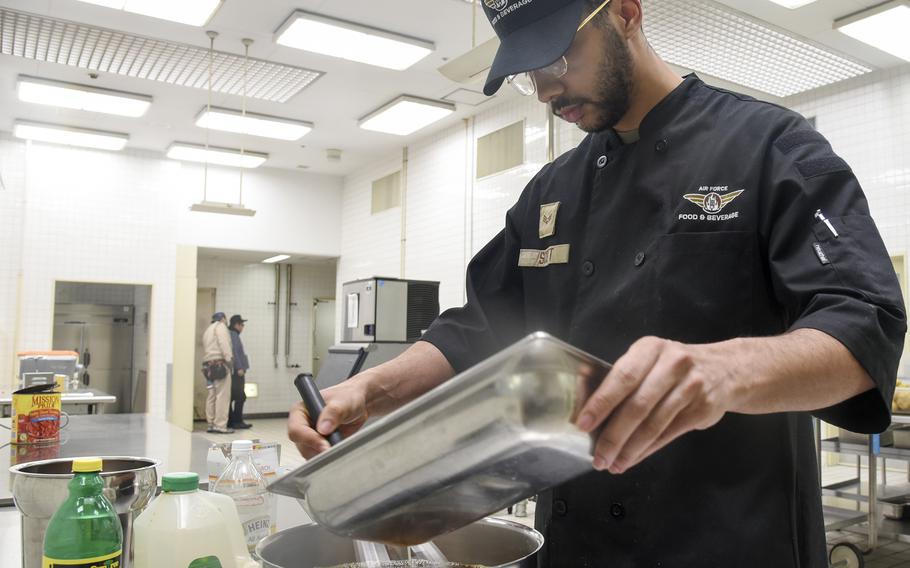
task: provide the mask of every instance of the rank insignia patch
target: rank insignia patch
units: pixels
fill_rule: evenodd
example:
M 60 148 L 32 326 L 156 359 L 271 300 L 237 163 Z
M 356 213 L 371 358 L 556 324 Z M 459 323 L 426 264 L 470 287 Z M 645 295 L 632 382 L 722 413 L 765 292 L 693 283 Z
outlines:
M 555 235 L 556 230 L 556 220 L 560 202 L 554 202 L 556 203 L 542 204 L 540 207 L 539 238 L 544 238 Z
M 686 194 L 682 197 L 701 208 L 705 213 L 712 214 L 717 214 L 745 191 L 743 190 L 738 190 L 727 193 L 718 193 L 713 191 L 705 194 L 699 193 Z

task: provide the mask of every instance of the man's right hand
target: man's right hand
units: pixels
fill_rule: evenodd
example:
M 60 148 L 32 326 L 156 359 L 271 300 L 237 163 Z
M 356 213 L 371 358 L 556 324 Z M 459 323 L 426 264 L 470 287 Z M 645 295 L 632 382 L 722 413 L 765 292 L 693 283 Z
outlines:
M 362 381 L 357 381 L 356 377 L 320 392 L 326 403 L 316 429 L 312 428 L 305 408 L 302 402 L 295 404 L 290 411 L 288 425 L 288 436 L 295 444 L 302 456 L 308 459 L 331 448 L 325 437 L 338 429 L 344 439 L 358 431 L 368 417 L 366 402 L 366 389 Z

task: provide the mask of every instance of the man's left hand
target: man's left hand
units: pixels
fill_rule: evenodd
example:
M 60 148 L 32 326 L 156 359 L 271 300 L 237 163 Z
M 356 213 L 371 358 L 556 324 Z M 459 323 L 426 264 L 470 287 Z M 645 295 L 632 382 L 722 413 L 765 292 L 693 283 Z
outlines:
M 243 377 L 245 374 L 245 370 L 243 369 L 239 369 L 237 372 L 238 376 L 239 376 Z
M 690 345 L 648 336 L 639 340 L 618 360 L 581 410 L 576 424 L 588 433 L 607 421 L 596 442 L 594 453 L 594 468 L 617 474 L 623 473 L 683 434 L 693 430 L 707 429 L 717 423 L 732 406 L 734 383 L 729 358 L 723 356 L 723 344 Z

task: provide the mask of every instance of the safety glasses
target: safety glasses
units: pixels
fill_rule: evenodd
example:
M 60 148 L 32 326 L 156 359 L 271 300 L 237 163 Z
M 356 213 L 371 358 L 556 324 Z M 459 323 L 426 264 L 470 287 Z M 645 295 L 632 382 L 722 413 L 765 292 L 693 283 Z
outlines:
M 537 89 L 534 75 L 541 75 L 550 78 L 557 79 L 563 77 L 568 71 L 568 62 L 565 56 L 563 55 L 553 63 L 535 70 L 507 76 L 506 81 L 518 92 L 522 95 L 527 96 L 535 94 Z M 586 25 L 605 7 L 613 0 L 605 0 L 590 14 L 581 22 L 576 31 L 577 34 Z

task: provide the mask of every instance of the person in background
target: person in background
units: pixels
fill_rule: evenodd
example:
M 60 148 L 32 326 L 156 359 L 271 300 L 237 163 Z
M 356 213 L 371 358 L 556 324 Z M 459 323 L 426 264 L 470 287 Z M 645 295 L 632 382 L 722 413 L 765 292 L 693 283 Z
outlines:
M 231 337 L 226 322 L 226 315 L 222 312 L 217 312 L 212 317 L 212 322 L 203 334 L 203 373 L 207 382 L 206 416 L 208 424 L 207 433 L 233 433 L 233 429 L 228 428 L 228 418 L 231 388 L 229 381 L 233 360 L 233 353 L 231 343 Z
M 233 315 L 230 319 L 230 330 L 233 355 L 233 372 L 231 380 L 230 408 L 228 422 L 229 428 L 238 429 L 246 429 L 251 428 L 250 424 L 243 422 L 243 406 L 246 399 L 245 390 L 245 375 L 249 368 L 249 361 L 240 338 L 246 322 L 241 315 Z

